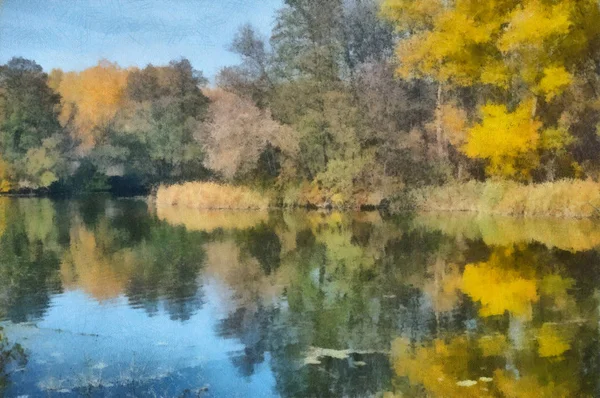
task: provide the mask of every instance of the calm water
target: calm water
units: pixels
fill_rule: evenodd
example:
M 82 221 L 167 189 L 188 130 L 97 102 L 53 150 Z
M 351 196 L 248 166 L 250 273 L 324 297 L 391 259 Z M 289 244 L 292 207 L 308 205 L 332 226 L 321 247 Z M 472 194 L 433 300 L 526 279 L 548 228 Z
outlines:
M 78 200 L 0 199 L 0 388 L 5 396 L 154 396 L 183 397 L 432 396 L 455 397 L 503 396 L 507 397 L 600 396 L 600 224 L 590 221 L 524 220 L 438 215 L 383 219 L 378 213 L 322 213 L 198 212 L 174 208 L 156 208 L 142 200 L 99 197 Z

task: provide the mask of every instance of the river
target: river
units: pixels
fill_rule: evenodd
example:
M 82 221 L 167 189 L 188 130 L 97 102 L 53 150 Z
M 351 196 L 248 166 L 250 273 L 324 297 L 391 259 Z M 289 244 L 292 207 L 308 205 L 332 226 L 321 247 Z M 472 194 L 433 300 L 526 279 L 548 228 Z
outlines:
M 0 198 L 0 393 L 10 396 L 314 397 L 435 397 L 600 396 L 600 227 L 592 220 L 486 218 L 465 214 L 435 214 L 388 217 L 375 212 L 352 213 L 307 211 L 273 212 L 198 211 L 173 207 L 156 208 L 147 200 L 96 195 L 79 199 Z

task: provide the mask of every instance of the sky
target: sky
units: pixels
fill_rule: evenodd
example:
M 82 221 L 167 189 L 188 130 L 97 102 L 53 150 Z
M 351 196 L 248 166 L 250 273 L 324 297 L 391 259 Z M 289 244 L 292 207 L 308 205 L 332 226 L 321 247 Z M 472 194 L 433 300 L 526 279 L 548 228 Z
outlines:
M 103 57 L 124 67 L 133 66 L 143 67 L 149 63 L 160 65 L 183 56 L 189 59 L 195 68 L 202 71 L 206 77 L 212 79 L 221 67 L 238 63 L 238 57 L 227 50 L 239 26 L 245 23 L 251 23 L 267 37 L 274 23 L 275 11 L 282 6 L 282 0 L 0 0 L 0 63 L 4 63 L 14 56 L 20 56 L 34 60 L 47 71 L 57 67 L 66 70 L 81 70 L 94 65 Z

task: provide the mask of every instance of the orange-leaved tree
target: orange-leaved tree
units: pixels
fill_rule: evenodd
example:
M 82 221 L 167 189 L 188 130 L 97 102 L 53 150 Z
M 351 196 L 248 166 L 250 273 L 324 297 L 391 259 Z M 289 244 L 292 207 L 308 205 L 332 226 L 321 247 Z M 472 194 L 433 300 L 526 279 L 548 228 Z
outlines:
M 124 102 L 124 95 L 129 71 L 118 66 L 117 64 L 102 60 L 95 66 L 79 72 L 72 72 L 64 73 L 59 70 L 51 71 L 49 85 L 56 89 L 62 98 L 61 124 L 65 125 L 72 122 L 74 138 L 80 140 L 82 146 L 87 149 L 91 148 L 104 136 L 106 128 Z

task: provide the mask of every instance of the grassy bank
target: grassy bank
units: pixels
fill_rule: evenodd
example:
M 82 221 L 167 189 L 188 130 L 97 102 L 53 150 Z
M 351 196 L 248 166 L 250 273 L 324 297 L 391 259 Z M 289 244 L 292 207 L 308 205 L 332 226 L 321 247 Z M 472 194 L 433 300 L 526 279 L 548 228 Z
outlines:
M 396 198 L 396 202 L 392 204 L 391 211 L 409 208 L 424 212 L 469 212 L 487 214 L 536 217 L 587 218 L 600 215 L 600 184 L 589 180 L 562 180 L 556 182 L 526 185 L 512 182 L 480 182 L 472 181 L 464 183 L 422 188 L 411 191 Z M 245 187 L 209 182 L 191 182 L 183 184 L 168 186 L 160 186 L 156 195 L 156 205 L 161 206 L 176 206 L 193 209 L 225 209 L 234 210 L 267 209 L 277 202 L 272 196 Z M 283 207 L 303 207 L 304 201 L 311 205 L 312 201 L 298 200 L 298 195 L 293 203 L 282 202 Z M 330 203 L 335 208 L 345 208 L 335 203 Z
M 510 182 L 471 182 L 459 184 L 452 184 L 439 187 L 426 187 L 411 192 L 410 199 L 418 211 L 464 211 L 491 214 L 523 216 L 540 216 L 574 218 L 583 218 L 595 216 L 599 214 L 595 207 L 600 209 L 600 184 L 592 181 L 576 180 L 563 180 L 554 182 L 526 185 Z
M 287 208 L 307 208 L 311 209 L 323 208 L 355 210 L 377 208 L 384 197 L 380 191 L 370 193 L 360 192 L 345 198 L 340 195 L 331 195 L 327 192 L 318 188 L 315 184 L 308 183 L 298 186 L 289 186 L 280 193 L 275 190 L 263 192 L 258 191 L 248 187 L 210 182 L 189 182 L 184 184 L 174 185 L 160 185 L 156 195 L 156 202 L 158 206 L 166 205 L 170 206 L 177 205 L 181 207 L 210 210 L 223 209 L 243 210 L 254 209 L 265 209 L 270 207 Z
M 210 182 L 190 182 L 182 184 L 167 186 L 160 186 L 156 194 L 156 202 L 157 206 L 179 206 L 197 209 L 234 209 L 238 210 L 261 209 L 268 209 L 271 198 L 248 188 L 214 183 Z

